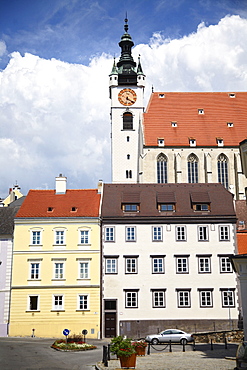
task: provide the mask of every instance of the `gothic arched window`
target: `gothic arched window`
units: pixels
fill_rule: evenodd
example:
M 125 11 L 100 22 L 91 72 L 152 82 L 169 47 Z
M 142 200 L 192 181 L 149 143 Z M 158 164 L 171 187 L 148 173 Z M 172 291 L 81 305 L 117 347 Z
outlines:
M 157 158 L 157 182 L 160 183 L 167 183 L 167 157 L 163 154 L 159 154 L 159 155 Z
M 188 162 L 188 183 L 198 183 L 198 159 L 196 155 L 192 153 L 188 157 L 187 164 Z
M 132 130 L 133 128 L 133 117 L 132 113 L 128 112 L 125 112 L 123 115 L 123 130 Z
M 228 159 L 223 153 L 219 155 L 217 160 L 218 176 L 218 182 L 222 184 L 227 190 L 228 188 Z

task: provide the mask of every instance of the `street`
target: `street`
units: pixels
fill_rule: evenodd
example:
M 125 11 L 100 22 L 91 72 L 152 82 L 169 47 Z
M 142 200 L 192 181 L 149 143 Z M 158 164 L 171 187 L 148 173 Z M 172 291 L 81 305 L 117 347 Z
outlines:
M 99 340 L 87 340 L 88 343 L 96 345 L 98 349 L 80 352 L 63 352 L 55 350 L 50 347 L 55 339 L 33 338 L 29 337 L 21 338 L 14 338 L 12 337 L 8 338 L 0 337 L 0 370 L 11 370 L 15 369 L 22 370 L 32 370 L 36 369 L 43 370 L 59 370 L 63 369 L 74 370 L 89 370 L 94 369 L 94 365 L 99 361 L 102 360 L 102 349 L 103 345 L 108 343 L 107 341 Z

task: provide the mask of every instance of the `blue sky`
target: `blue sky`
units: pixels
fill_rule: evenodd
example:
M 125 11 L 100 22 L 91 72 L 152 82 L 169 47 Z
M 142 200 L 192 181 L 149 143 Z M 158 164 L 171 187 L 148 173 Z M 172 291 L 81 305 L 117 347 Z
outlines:
M 61 173 L 68 177 L 68 188 L 96 188 L 98 178 L 110 183 L 110 103 L 108 95 L 108 78 L 115 55 L 118 59 L 120 52 L 118 43 L 123 32 L 124 19 L 127 10 L 129 22 L 129 31 L 135 44 L 133 51 L 134 58 L 141 54 L 142 65 L 147 78 L 145 93 L 145 104 L 147 104 L 153 85 L 156 91 L 228 91 L 247 90 L 247 0 L 138 0 L 134 1 L 52 0 L 0 0 L 0 164 L 1 168 L 0 197 L 6 196 L 7 190 L 17 182 L 25 193 L 32 188 L 54 188 L 55 176 Z
M 165 38 L 177 38 L 196 31 L 198 24 L 204 21 L 206 25 L 217 24 L 219 20 L 227 15 L 236 15 L 247 17 L 247 0 L 159 0 L 115 1 L 103 0 L 99 1 L 83 0 L 0 0 L 0 37 L 6 43 L 8 54 L 18 50 L 22 55 L 26 52 L 34 54 L 46 59 L 54 58 L 71 63 L 82 63 L 87 65 L 91 57 L 102 53 L 119 54 L 119 49 L 117 44 L 123 28 L 123 22 L 127 10 L 129 21 L 130 30 L 136 44 L 147 43 L 154 32 L 161 32 Z M 7 53 L 1 60 L 1 68 L 5 67 L 8 62 Z

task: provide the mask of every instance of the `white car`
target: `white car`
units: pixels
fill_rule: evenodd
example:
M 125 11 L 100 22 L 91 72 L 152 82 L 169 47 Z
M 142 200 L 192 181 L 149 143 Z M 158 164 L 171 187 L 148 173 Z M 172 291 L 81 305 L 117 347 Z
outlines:
M 161 343 L 169 343 L 170 341 L 176 343 L 186 344 L 189 342 L 193 342 L 194 340 L 193 335 L 177 329 L 168 329 L 164 331 L 163 331 L 158 334 L 149 335 L 145 338 L 146 342 L 150 342 L 154 345 Z

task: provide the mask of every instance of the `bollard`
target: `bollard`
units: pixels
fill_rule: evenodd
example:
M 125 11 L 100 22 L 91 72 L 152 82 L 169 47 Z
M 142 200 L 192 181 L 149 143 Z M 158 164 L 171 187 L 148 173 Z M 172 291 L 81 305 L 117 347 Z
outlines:
M 151 343 L 148 343 L 148 346 L 147 355 L 150 355 L 150 351 Z
M 108 360 L 110 360 L 110 349 L 111 345 L 109 343 L 108 345 L 107 356 Z
M 185 352 L 185 341 L 182 342 L 183 348 L 183 352 Z
M 169 352 L 172 352 L 171 339 L 169 342 Z
M 195 341 L 194 339 L 193 344 L 193 351 L 195 351 L 196 350 Z
M 213 341 L 211 337 L 211 350 L 213 350 Z
M 32 332 L 32 333 L 31 337 L 35 337 L 35 329 L 33 327 Z
M 225 336 L 225 349 L 227 349 L 227 338 Z
M 102 361 L 105 367 L 108 367 L 107 352 L 107 346 L 103 345 L 103 357 Z

